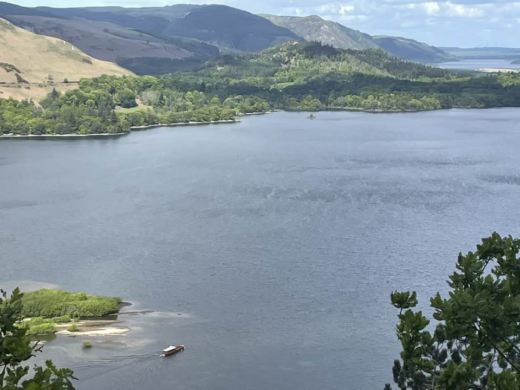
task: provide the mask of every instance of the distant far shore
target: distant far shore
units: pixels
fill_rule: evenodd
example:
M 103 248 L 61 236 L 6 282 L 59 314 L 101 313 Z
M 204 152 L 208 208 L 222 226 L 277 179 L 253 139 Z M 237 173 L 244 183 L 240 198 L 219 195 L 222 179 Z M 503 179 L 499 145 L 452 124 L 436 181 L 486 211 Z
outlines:
M 480 72 L 487 73 L 520 73 L 520 69 L 502 68 L 481 68 L 477 70 Z

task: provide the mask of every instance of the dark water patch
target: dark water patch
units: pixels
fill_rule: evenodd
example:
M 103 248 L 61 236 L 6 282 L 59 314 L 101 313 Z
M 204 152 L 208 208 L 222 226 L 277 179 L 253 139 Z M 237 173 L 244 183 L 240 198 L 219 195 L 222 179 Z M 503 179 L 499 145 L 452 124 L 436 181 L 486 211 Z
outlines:
M 0 210 L 10 210 L 20 208 L 37 206 L 39 202 L 32 201 L 10 200 L 0 200 Z
M 482 175 L 481 180 L 491 183 L 501 184 L 514 185 L 520 185 L 520 175 L 486 175 L 488 176 L 483 176 Z

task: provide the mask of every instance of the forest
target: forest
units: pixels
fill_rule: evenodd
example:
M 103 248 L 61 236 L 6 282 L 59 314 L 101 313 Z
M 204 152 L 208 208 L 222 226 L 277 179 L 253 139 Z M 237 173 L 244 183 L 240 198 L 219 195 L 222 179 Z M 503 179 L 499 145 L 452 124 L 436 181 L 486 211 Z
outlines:
M 520 73 L 484 74 L 448 71 L 392 57 L 380 50 L 341 50 L 317 43 L 300 43 L 292 42 L 269 48 L 258 53 L 242 55 L 224 55 L 207 63 L 198 69 L 159 77 L 151 76 L 104 76 L 80 81 L 79 88 L 63 94 L 55 90 L 40 102 L 0 99 L 0 135 L 115 134 L 128 132 L 132 127 L 193 122 L 233 121 L 241 114 L 266 112 L 272 110 L 357 110 L 371 112 L 408 112 L 455 108 L 520 107 Z

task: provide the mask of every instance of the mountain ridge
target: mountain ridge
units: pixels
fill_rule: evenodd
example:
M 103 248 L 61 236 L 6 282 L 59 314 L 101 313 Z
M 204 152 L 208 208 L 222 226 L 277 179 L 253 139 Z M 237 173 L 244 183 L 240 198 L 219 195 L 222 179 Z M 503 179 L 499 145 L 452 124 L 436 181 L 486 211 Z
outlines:
M 457 59 L 453 56 L 438 48 L 415 40 L 406 38 L 389 36 L 374 36 L 346 27 L 339 23 L 324 19 L 317 15 L 313 15 L 304 17 L 290 16 L 280 16 L 265 14 L 260 15 L 266 18 L 274 23 L 287 28 L 309 41 L 321 42 L 342 49 L 354 49 L 358 50 L 379 48 L 394 56 L 414 61 L 426 63 L 434 63 L 452 61 Z

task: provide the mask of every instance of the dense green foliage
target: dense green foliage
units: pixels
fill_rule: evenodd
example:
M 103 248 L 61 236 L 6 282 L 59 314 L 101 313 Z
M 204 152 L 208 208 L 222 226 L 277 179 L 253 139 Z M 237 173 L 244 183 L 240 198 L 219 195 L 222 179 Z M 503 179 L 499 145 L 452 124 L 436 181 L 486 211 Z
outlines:
M 216 94 L 222 99 L 237 95 L 255 95 L 267 100 L 272 108 L 285 109 L 359 109 L 369 111 L 413 111 L 456 107 L 475 108 L 520 106 L 520 87 L 515 83 L 506 84 L 501 82 L 500 76 L 452 72 L 398 59 L 377 50 L 340 50 L 316 43 L 288 43 L 247 56 L 224 56 L 208 64 L 205 68 L 195 72 L 180 74 L 168 77 L 166 84 L 181 91 L 203 88 L 207 94 Z M 515 81 L 520 80 L 520 74 L 509 74 Z
M 121 299 L 117 298 L 91 295 L 83 292 L 79 292 L 75 293 L 61 290 L 46 289 L 25 293 L 21 301 L 22 305 L 21 313 L 24 318 L 31 317 L 36 317 L 51 318 L 63 316 L 68 316 L 73 318 L 86 317 L 96 317 L 116 313 L 119 311 Z
M 163 89 L 161 79 L 147 76 L 139 77 L 121 77 L 104 76 L 92 80 L 86 79 L 81 81 L 79 89 L 70 91 L 64 94 L 54 91 L 41 101 L 39 106 L 29 101 L 18 101 L 11 99 L 0 99 L 0 135 L 11 134 L 17 135 L 76 134 L 86 135 L 105 134 L 115 134 L 128 132 L 131 126 L 152 125 L 163 123 L 206 122 L 226 120 L 234 120 L 237 114 L 237 109 L 196 91 L 181 92 Z M 116 106 L 128 109 L 136 106 L 136 93 L 143 93 L 143 102 L 155 104 L 153 108 L 133 111 L 115 111 Z
M 21 322 L 20 325 L 26 327 L 27 331 L 26 335 L 40 335 L 51 334 L 56 333 L 56 329 L 55 324 L 52 320 L 48 319 L 44 319 L 40 317 L 36 317 L 29 320 Z
M 388 111 L 417 111 L 456 108 L 520 107 L 520 73 L 488 74 L 455 73 L 391 57 L 380 50 L 341 50 L 317 43 L 299 43 L 293 42 L 270 48 L 259 53 L 240 56 L 226 55 L 209 62 L 200 70 L 161 77 L 145 76 L 118 77 L 108 76 L 81 80 L 78 89 L 62 94 L 54 91 L 41 101 L 41 107 L 31 102 L 21 102 L 0 99 L 0 134 L 83 134 L 120 133 L 129 131 L 130 127 L 163 124 L 233 120 L 241 113 L 264 112 L 275 109 L 298 110 L 361 110 L 373 112 Z
M 22 295 L 17 288 L 8 299 L 6 292 L 1 291 L 0 300 L 0 389 L 16 390 L 20 389 L 29 390 L 73 390 L 74 388 L 71 382 L 74 378 L 72 370 L 56 368 L 51 361 L 47 360 L 44 367 L 33 367 L 31 372 L 29 367 L 24 365 L 37 353 L 41 351 L 42 347 L 32 342 L 27 333 L 27 327 L 17 326 L 22 319 Z
M 520 240 L 510 237 L 502 238 L 495 232 L 491 237 L 484 239 L 475 252 L 459 256 L 456 271 L 449 278 L 450 293 L 446 299 L 438 294 L 431 299 L 431 305 L 434 310 L 435 325 L 419 311 L 412 310 L 418 304 L 416 292 L 394 292 L 391 297 L 392 304 L 400 310 L 397 335 L 402 345 L 401 359 L 395 361 L 393 369 L 394 380 L 400 389 L 432 390 L 437 389 L 479 389 L 520 390 L 520 329 L 519 325 L 520 311 Z
M 38 335 L 51 334 L 56 333 L 56 324 L 69 323 L 71 320 L 69 316 L 61 316 L 59 317 L 49 318 L 37 317 L 33 317 L 22 321 L 17 325 L 27 329 L 27 335 Z

